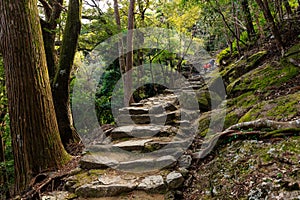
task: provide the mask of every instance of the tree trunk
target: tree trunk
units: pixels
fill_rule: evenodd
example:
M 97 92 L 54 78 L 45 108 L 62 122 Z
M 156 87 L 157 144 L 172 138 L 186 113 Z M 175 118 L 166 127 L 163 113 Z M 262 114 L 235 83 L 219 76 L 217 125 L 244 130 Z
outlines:
M 121 34 L 121 38 L 119 38 L 118 46 L 119 54 L 119 62 L 120 72 L 121 74 L 125 73 L 125 60 L 124 56 L 123 39 Z M 121 32 L 121 24 L 119 12 L 118 5 L 118 0 L 114 0 L 114 13 L 117 26 L 119 32 Z M 124 85 L 124 81 L 123 79 L 123 83 Z
M 81 23 L 81 12 L 82 0 L 69 0 L 67 19 L 63 37 L 58 70 L 57 71 L 53 83 L 52 92 L 53 90 L 53 97 L 57 119 L 62 141 L 65 147 L 72 143 L 79 143 L 81 140 L 76 130 L 73 125 L 73 123 L 70 105 L 70 100 L 69 96 L 70 92 L 70 79 L 73 62 L 77 47 L 78 39 L 80 33 Z
M 47 68 L 41 28 L 39 20 L 37 4 L 36 0 L 27 0 L 23 1 L 17 0 L 15 1 L 0 1 L 0 16 L 1 28 L 3 35 L 2 49 L 6 73 L 7 93 L 8 94 L 11 132 L 14 156 L 15 170 L 15 188 L 17 193 L 19 193 L 28 187 L 31 179 L 42 171 L 47 171 L 57 169 L 63 166 L 70 158 L 64 149 L 60 139 L 58 127 L 55 114 Z
M 293 13 L 290 5 L 288 1 L 289 0 L 283 0 L 283 3 L 286 9 L 286 11 L 288 15 L 289 19 L 291 17 Z
M 57 56 L 55 48 L 55 41 L 57 24 L 61 13 L 62 9 L 63 0 L 57 0 L 55 1 L 50 1 L 48 5 L 46 1 L 41 1 L 43 5 L 44 9 L 45 16 L 45 20 L 40 20 L 41 22 L 43 37 L 45 53 L 46 53 L 46 56 L 48 71 L 51 84 L 53 80 L 54 79 L 57 68 Z
M 253 24 L 252 16 L 250 10 L 248 0 L 241 0 L 241 5 L 244 18 L 246 25 L 247 34 L 249 39 L 250 42 L 252 38 L 255 37 L 255 30 Z
M 238 22 L 238 16 L 239 14 L 234 1 L 232 1 L 232 13 L 234 21 L 234 29 L 236 37 L 236 45 L 239 56 L 241 56 L 241 50 L 239 40 L 240 42 L 240 30 Z
M 124 81 L 125 82 L 124 89 L 124 103 L 126 107 L 129 102 L 129 104 L 133 102 L 134 102 L 132 92 L 132 79 L 133 59 L 133 38 L 134 18 L 134 12 L 135 0 L 130 0 L 128 15 L 128 26 L 127 45 L 126 65 L 126 70 L 125 68 L 126 73 Z
M 272 33 L 273 34 L 277 44 L 281 51 L 285 50 L 284 49 L 284 43 L 283 43 L 281 35 L 278 28 L 275 23 L 274 19 L 269 8 L 269 6 L 267 0 L 256 0 L 257 3 L 262 10 L 265 18 L 271 29 Z

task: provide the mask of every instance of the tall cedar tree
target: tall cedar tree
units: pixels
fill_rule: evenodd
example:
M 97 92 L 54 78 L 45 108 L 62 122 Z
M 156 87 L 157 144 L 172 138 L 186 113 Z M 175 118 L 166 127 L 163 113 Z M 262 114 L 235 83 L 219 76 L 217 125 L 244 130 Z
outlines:
M 57 26 L 62 9 L 63 0 L 55 0 L 51 1 L 40 1 L 43 5 L 45 15 L 45 19 L 41 19 L 42 30 L 48 70 L 53 94 L 54 105 L 58 122 L 58 125 L 62 141 L 64 146 L 67 147 L 69 143 L 80 143 L 80 138 L 73 125 L 72 117 L 70 107 L 69 91 L 70 75 L 77 46 L 81 25 L 80 21 L 81 15 L 82 0 L 69 0 L 67 19 L 62 42 L 61 43 L 61 48 L 59 60 L 55 49 Z
M 124 79 L 124 101 L 125 107 L 129 102 L 129 104 L 134 102 L 133 95 L 131 94 L 132 86 L 133 57 L 133 38 L 134 18 L 134 14 L 135 0 L 130 0 L 129 4 L 128 17 L 128 26 L 127 43 L 127 47 L 126 64 L 125 69 L 126 73 Z
M 13 1 L 7 0 L 2 0 L 0 3 L 0 29 L 2 32 L 1 42 L 6 74 L 7 91 L 9 103 L 10 122 L 15 165 L 15 188 L 17 193 L 19 193 L 27 188 L 32 178 L 41 172 L 58 169 L 64 165 L 70 158 L 64 149 L 60 137 L 52 97 L 48 73 L 47 68 L 41 28 L 36 0 L 17 0 Z
M 71 71 L 73 64 L 74 57 L 77 49 L 78 38 L 80 33 L 81 25 L 81 14 L 82 0 L 69 0 L 68 10 L 66 24 L 64 32 L 59 61 L 58 68 L 55 75 L 52 88 L 54 104 L 60 133 L 62 141 L 65 147 L 67 147 L 69 143 L 79 143 L 81 140 L 76 130 L 73 125 L 73 123 L 70 105 L 70 99 L 69 95 L 70 91 L 70 85 Z

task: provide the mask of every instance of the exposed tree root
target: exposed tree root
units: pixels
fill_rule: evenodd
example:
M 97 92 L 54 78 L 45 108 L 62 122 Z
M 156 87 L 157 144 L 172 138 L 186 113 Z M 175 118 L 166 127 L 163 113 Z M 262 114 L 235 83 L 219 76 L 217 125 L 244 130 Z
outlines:
M 221 138 L 223 139 L 226 137 L 233 138 L 241 138 L 241 136 L 247 136 L 254 135 L 260 138 L 282 137 L 297 133 L 298 135 L 300 132 L 300 120 L 298 119 L 293 121 L 285 122 L 281 122 L 265 119 L 260 119 L 256 120 L 247 122 L 239 123 L 229 127 L 225 131 L 216 133 L 210 140 L 203 144 L 204 148 L 200 151 L 193 154 L 193 157 L 197 159 L 203 159 L 217 146 L 219 142 L 224 142 L 224 140 L 220 140 Z M 267 128 L 272 131 L 267 132 L 260 130 L 256 130 L 266 128 Z M 240 131 L 242 130 L 249 130 L 247 131 Z M 226 141 L 231 141 L 230 139 Z
M 32 180 L 30 185 L 30 189 L 24 194 L 20 197 L 15 198 L 15 199 L 30 200 L 41 199 L 41 194 L 50 187 L 47 187 L 52 185 L 52 187 L 63 178 L 71 173 L 69 172 L 71 171 L 78 166 L 78 163 L 80 159 L 80 155 L 72 159 L 69 163 L 64 166 L 64 168 L 54 172 L 41 173 L 36 176 Z

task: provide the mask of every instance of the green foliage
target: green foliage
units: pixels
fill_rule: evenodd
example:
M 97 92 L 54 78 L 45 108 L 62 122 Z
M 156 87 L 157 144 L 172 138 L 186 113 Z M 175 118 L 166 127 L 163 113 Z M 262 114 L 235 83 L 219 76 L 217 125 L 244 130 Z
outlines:
M 0 176 L 2 179 L 4 176 L 7 182 L 3 185 L 0 185 L 0 199 L 5 198 L 5 193 L 9 192 L 14 182 L 14 164 L 12 148 L 12 142 L 11 138 L 9 125 L 10 123 L 8 114 L 6 114 L 4 118 L 0 120 L 2 121 L 0 128 L 1 135 L 3 143 L 4 150 L 5 162 L 0 162 Z
M 114 89 L 115 86 L 120 79 L 121 75 L 117 64 L 115 63 L 113 68 L 109 70 L 105 71 L 100 81 L 95 97 L 95 104 L 97 116 L 98 120 L 100 124 L 111 124 L 115 123 L 111 108 L 120 105 L 122 105 L 122 102 L 117 102 L 118 105 L 111 105 L 111 99 Z M 117 91 L 115 92 L 119 92 L 121 91 Z

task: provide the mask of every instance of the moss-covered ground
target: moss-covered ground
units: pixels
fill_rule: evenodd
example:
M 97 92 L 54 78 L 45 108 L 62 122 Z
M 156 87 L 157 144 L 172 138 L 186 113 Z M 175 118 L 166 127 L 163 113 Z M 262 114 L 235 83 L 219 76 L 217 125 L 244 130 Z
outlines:
M 209 156 L 200 162 L 196 167 L 193 183 L 188 187 L 185 193 L 185 199 L 300 199 L 300 144 L 299 129 L 291 130 L 278 130 L 274 131 L 265 129 L 261 131 L 267 136 L 269 131 L 269 137 L 261 138 L 253 136 L 244 137 L 240 140 L 235 140 L 229 139 L 216 148 Z M 298 63 L 300 63 L 300 43 L 289 48 L 283 57 L 278 56 L 274 56 L 267 51 L 259 51 L 251 56 L 246 56 L 239 59 L 235 58 L 229 58 L 225 51 L 220 56 L 219 60 L 223 61 L 227 65 L 219 67 L 219 73 L 223 78 L 227 93 L 226 106 L 223 110 L 226 114 L 223 125 L 223 129 L 227 128 L 237 123 L 250 121 L 263 118 L 279 121 L 291 121 L 299 118 L 300 114 L 300 68 Z M 199 119 L 199 137 L 204 138 L 212 124 L 223 121 L 219 119 L 211 119 L 212 111 L 209 112 L 203 113 Z M 294 136 L 284 136 L 291 132 L 295 133 Z

